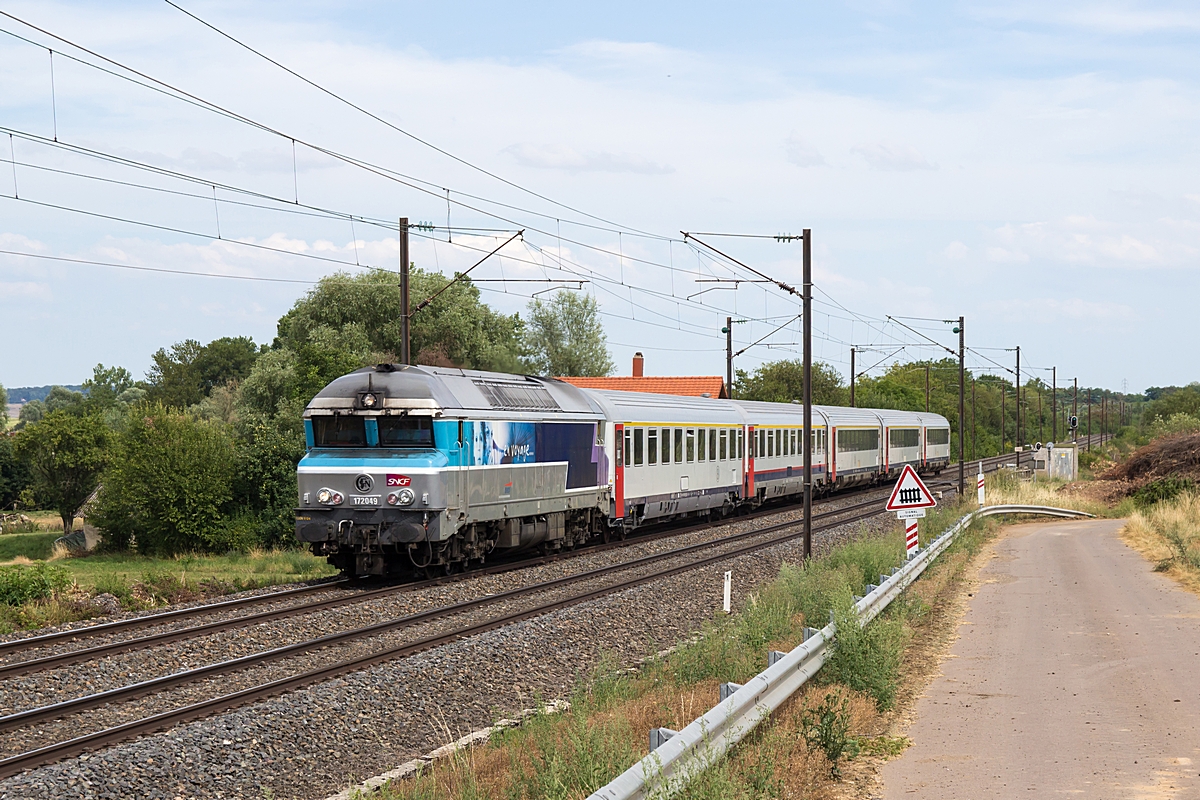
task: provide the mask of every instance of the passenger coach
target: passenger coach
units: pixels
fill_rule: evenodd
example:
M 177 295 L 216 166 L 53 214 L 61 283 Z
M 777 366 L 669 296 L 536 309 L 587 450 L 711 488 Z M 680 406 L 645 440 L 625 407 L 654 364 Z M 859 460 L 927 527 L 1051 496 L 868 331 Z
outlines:
M 570 548 L 616 536 L 643 525 L 696 514 L 721 516 L 768 501 L 802 495 L 803 407 L 799 405 L 674 396 L 578 388 L 559 380 L 446 368 L 384 364 L 335 379 L 311 401 L 304 413 L 307 452 L 298 466 L 297 537 L 344 571 L 363 574 L 448 572 L 496 553 Z M 899 411 L 813 406 L 813 489 L 819 493 L 880 482 L 910 464 L 924 473 L 937 473 L 949 463 L 949 424 L 940 415 Z

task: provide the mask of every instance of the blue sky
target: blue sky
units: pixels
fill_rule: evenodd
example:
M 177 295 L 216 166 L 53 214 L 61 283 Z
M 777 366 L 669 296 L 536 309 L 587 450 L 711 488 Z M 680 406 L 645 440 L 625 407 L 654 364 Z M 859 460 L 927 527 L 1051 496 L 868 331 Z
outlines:
M 794 301 L 759 284 L 695 294 L 738 272 L 678 241 L 679 230 L 766 233 L 814 231 L 817 355 L 846 372 L 850 345 L 868 346 L 859 365 L 938 354 L 886 316 L 965 317 L 975 366 L 1012 360 L 1002 349 L 1021 344 L 1026 367 L 1058 366 L 1060 378 L 1130 390 L 1200 378 L 1188 356 L 1200 251 L 1198 11 L 1181 4 L 1011 3 L 589 4 L 186 3 L 184 7 L 430 143 L 573 210 L 495 180 L 331 100 L 160 2 L 136 3 L 17 3 L 5 9 L 16 17 L 281 131 L 284 137 L 254 129 L 78 64 L 70 56 L 96 60 L 7 18 L 0 28 L 55 49 L 53 102 L 47 49 L 0 34 L 0 158 L 17 160 L 0 168 L 0 250 L 137 266 L 302 281 L 358 264 L 395 268 L 396 236 L 384 226 L 287 213 L 301 209 L 236 193 L 233 188 L 384 221 L 402 216 L 446 224 L 448 187 L 452 226 L 501 229 L 414 239 L 413 258 L 423 267 L 462 269 L 521 226 L 529 233 L 476 271 L 496 307 L 519 312 L 536 285 L 497 279 L 583 278 L 600 303 L 619 372 L 639 349 L 657 374 L 718 374 L 724 369 L 721 327 L 728 313 L 748 321 L 735 327 L 739 350 L 796 314 Z M 269 342 L 276 320 L 309 285 L 140 272 L 0 253 L 1 383 L 10 386 L 81 381 L 98 361 L 143 373 L 154 350 L 185 338 L 245 335 Z M 800 246 L 748 239 L 712 239 L 714 245 L 773 276 L 799 283 Z M 794 322 L 739 358 L 739 367 L 798 355 Z M 429 182 L 424 192 L 337 161 L 305 142 Z M 81 148 L 187 174 L 194 182 L 162 177 L 82 154 Z M 941 322 L 908 322 L 948 346 L 955 341 Z

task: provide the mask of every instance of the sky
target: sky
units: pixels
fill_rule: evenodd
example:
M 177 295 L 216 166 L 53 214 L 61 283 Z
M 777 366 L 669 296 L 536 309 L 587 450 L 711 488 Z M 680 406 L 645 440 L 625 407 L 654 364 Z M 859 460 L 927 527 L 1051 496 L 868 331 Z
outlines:
M 948 354 L 958 343 L 945 320 L 964 316 L 970 369 L 1009 376 L 1020 345 L 1023 375 L 1132 391 L 1200 379 L 1190 352 L 1200 253 L 1200 10 L 1186 3 L 967 3 L 849 2 L 754 4 L 237 3 L 178 0 L 186 10 L 329 91 L 306 83 L 165 2 L 8 3 L 0 27 L 0 385 L 79 384 L 98 362 L 144 373 L 155 350 L 183 340 L 245 335 L 269 344 L 278 318 L 324 274 L 398 268 L 397 218 L 433 226 L 412 232 L 412 260 L 445 273 L 467 268 L 521 229 L 524 233 L 474 270 L 485 300 L 506 313 L 522 312 L 534 292 L 584 291 L 598 300 L 618 374 L 628 374 L 633 352 L 645 352 L 647 374 L 723 374 L 725 319 L 732 316 L 738 368 L 800 356 L 798 299 L 754 274 L 799 287 L 803 245 L 772 236 L 812 230 L 814 356 L 847 374 L 853 346 L 859 370 Z

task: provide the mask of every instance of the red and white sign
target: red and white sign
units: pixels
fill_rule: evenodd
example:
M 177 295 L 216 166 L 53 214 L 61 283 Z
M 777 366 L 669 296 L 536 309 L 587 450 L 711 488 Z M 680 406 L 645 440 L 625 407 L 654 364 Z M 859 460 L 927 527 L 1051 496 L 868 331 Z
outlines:
M 887 511 L 902 512 L 913 509 L 922 509 L 934 507 L 937 503 L 931 493 L 911 465 L 906 465 L 896 485 L 886 506 Z
M 919 543 L 918 530 L 918 520 L 914 519 L 910 519 L 905 521 L 906 535 L 906 555 L 911 556 L 918 548 Z
M 386 483 L 387 487 L 406 487 L 411 485 L 411 478 L 407 476 L 395 474 L 386 474 Z

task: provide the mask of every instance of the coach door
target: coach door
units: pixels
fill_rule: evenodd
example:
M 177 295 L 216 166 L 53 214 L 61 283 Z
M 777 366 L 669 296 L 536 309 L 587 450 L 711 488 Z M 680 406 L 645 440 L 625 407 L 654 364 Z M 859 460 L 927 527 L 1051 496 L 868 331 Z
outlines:
M 617 422 L 614 426 L 615 469 L 614 490 L 614 517 L 621 520 L 625 516 L 624 487 L 624 468 L 625 456 L 624 425 Z
M 755 427 L 751 425 L 746 427 L 745 463 L 746 463 L 743 500 L 753 498 L 755 491 L 754 468 L 756 442 Z

